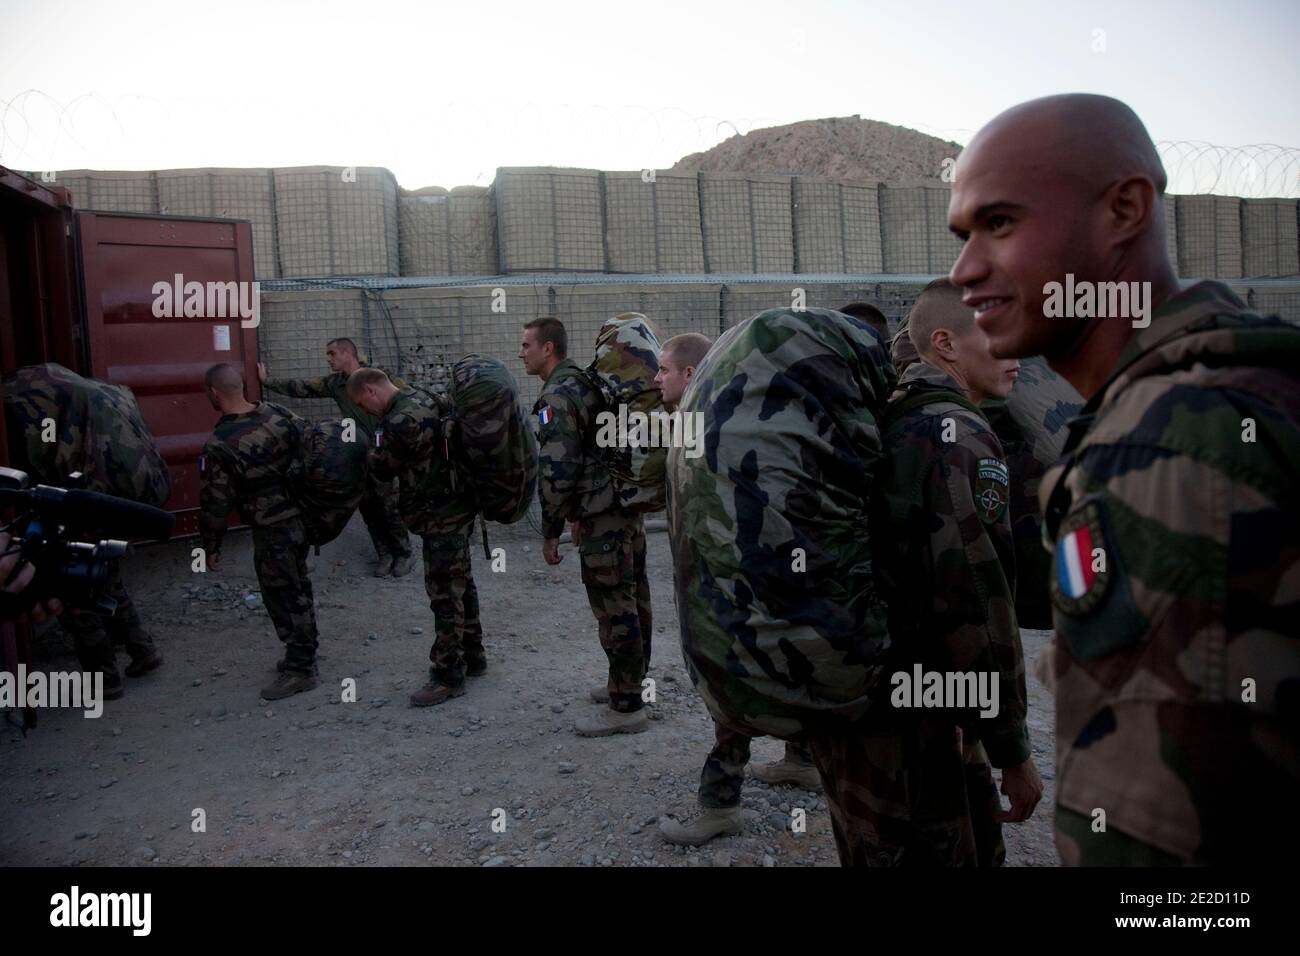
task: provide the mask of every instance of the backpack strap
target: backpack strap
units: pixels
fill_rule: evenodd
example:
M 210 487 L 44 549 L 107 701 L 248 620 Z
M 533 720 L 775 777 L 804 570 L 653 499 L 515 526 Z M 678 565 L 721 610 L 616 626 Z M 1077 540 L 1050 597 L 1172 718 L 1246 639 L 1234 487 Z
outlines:
M 903 396 L 886 404 L 885 411 L 885 420 L 887 428 L 908 413 L 931 404 L 946 402 L 955 404 L 983 418 L 985 417 L 978 407 L 964 395 L 948 387 L 922 382 L 913 382 L 901 387 L 906 392 Z

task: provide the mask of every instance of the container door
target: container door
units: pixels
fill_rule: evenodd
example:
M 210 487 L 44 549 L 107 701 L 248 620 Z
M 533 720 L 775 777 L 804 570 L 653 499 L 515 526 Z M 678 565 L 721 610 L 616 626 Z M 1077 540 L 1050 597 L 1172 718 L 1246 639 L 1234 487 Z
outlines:
M 249 401 L 259 401 L 256 324 L 260 317 L 253 269 L 251 225 L 244 221 L 78 212 L 77 223 L 91 377 L 130 387 L 171 471 L 172 492 L 166 508 L 176 515 L 174 537 L 196 533 L 199 501 L 198 457 L 219 416 L 204 395 L 204 372 L 217 361 L 243 365 Z

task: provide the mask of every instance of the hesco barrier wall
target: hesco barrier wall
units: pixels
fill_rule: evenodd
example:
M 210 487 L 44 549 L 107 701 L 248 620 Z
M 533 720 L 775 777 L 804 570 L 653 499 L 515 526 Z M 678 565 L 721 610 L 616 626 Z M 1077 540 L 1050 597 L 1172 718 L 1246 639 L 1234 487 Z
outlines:
M 515 376 L 529 406 L 539 392 L 541 382 L 525 374 L 517 356 L 523 322 L 550 313 L 563 319 L 570 336 L 570 354 L 580 363 L 590 362 L 595 335 L 604 320 L 626 310 L 648 315 L 662 339 L 690 330 L 716 337 L 722 330 L 766 308 L 795 306 L 836 308 L 857 300 L 877 305 L 895 328 L 932 275 L 646 275 L 597 277 L 573 274 L 542 277 L 497 277 L 469 284 L 455 277 L 424 279 L 323 280 L 313 283 L 278 280 L 263 285 L 259 352 L 275 377 L 316 377 L 328 373 L 323 354 L 327 340 L 343 335 L 355 340 L 368 360 L 412 381 L 431 382 L 444 378 L 448 366 L 469 351 L 485 352 L 503 361 Z M 1254 309 L 1300 323 L 1300 281 L 1228 282 Z M 335 418 L 338 409 L 329 401 L 299 401 L 268 395 L 306 415 Z
M 843 182 L 803 176 L 643 171 L 612 172 L 544 167 L 501 168 L 492 186 L 402 192 L 387 169 L 318 166 L 287 169 L 212 169 L 129 172 L 66 171 L 53 174 L 53 183 L 70 187 L 78 208 L 243 218 L 253 222 L 258 278 L 294 277 L 523 275 L 540 273 L 639 274 L 881 273 L 894 275 L 946 273 L 961 249 L 946 222 L 950 186 L 937 180 L 920 183 Z M 1196 195 L 1163 197 L 1168 249 L 1180 276 L 1230 279 L 1300 276 L 1300 207 L 1295 200 Z

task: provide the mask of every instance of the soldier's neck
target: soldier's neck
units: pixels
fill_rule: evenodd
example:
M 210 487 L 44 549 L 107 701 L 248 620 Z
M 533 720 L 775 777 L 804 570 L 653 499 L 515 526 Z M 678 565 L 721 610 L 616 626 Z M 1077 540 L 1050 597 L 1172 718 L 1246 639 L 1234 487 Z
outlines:
M 1069 382 L 1087 402 L 1106 384 L 1122 353 L 1136 331 L 1129 322 L 1115 319 L 1094 319 L 1079 337 L 1071 343 L 1071 348 L 1063 354 L 1047 358 L 1049 366 Z
M 222 409 L 225 414 L 238 415 L 248 414 L 256 409 L 256 405 L 245 400 L 241 400 Z

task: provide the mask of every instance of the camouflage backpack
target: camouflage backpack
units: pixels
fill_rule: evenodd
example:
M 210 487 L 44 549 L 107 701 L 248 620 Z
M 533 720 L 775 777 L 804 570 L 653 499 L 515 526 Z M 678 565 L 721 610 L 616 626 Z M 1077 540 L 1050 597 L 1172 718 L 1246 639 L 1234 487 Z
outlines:
M 157 507 L 163 506 L 171 493 L 171 475 L 129 388 L 83 377 L 62 366 L 50 363 L 20 368 L 4 379 L 4 402 L 9 419 L 11 449 L 19 466 L 30 472 L 35 482 L 60 485 L 74 472 L 82 472 L 89 489 Z
M 522 409 L 516 380 L 500 361 L 485 355 L 471 352 L 454 365 L 449 393 L 420 386 L 416 389 L 445 413 L 443 428 L 444 449 L 453 460 L 455 480 L 467 482 L 475 491 L 479 511 L 486 519 L 509 525 L 523 518 L 535 497 L 538 469 L 536 437 Z
M 311 424 L 303 431 L 298 449 L 298 459 L 293 469 L 290 484 L 292 496 L 299 505 L 309 543 L 319 546 L 334 540 L 348 524 L 364 493 L 368 462 L 368 450 L 365 441 L 344 440 L 345 425 L 337 420 Z
M 630 312 L 620 314 L 602 324 L 595 343 L 595 358 L 584 371 L 591 384 L 601 392 L 605 408 L 599 414 L 594 437 L 597 450 L 613 480 L 619 505 L 627 513 L 640 514 L 662 511 L 665 507 L 665 471 L 668 448 L 662 443 L 651 446 L 650 417 L 664 412 L 661 392 L 655 383 L 661 346 L 645 315 Z M 614 435 L 614 441 L 601 441 L 601 417 L 607 414 L 605 433 Z M 634 444 L 624 439 L 637 438 L 639 433 L 642 440 Z
M 868 710 L 888 647 L 887 612 L 876 590 L 868 529 L 876 471 L 884 453 L 879 422 L 897 378 L 878 339 L 864 322 L 828 309 L 773 309 L 761 313 L 724 332 L 698 368 L 682 400 L 683 414 L 702 414 L 705 454 L 692 458 L 676 446 L 668 454 L 668 518 L 675 565 L 675 587 L 683 651 L 691 677 L 715 719 L 738 731 L 796 740 L 844 728 Z

